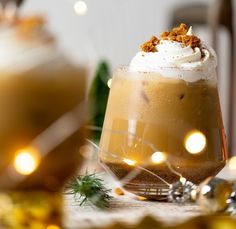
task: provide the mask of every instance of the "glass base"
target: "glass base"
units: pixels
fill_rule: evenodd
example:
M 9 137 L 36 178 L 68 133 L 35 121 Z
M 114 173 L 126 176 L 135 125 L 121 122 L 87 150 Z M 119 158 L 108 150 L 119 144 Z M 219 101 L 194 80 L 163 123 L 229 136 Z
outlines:
M 125 189 L 130 192 L 138 196 L 141 196 L 151 200 L 166 201 L 167 201 L 168 194 L 169 188 L 167 185 L 157 184 L 144 184 L 130 183 L 126 183 L 124 186 Z
M 60 229 L 62 224 L 62 193 L 52 193 L 41 191 L 29 191 L 25 192 L 21 191 L 9 192 L 0 192 L 0 228 L 3 229 L 52 229 Z

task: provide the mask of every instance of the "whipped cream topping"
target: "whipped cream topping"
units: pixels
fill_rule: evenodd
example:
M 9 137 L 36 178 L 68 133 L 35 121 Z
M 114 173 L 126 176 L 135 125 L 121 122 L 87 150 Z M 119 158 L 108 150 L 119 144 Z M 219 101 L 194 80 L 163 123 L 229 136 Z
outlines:
M 61 57 L 53 41 L 45 42 L 45 36 L 47 36 L 43 31 L 41 36 L 39 32 L 35 37 L 25 39 L 19 37 L 19 34 L 17 34 L 17 27 L 1 25 L 0 28 L 0 71 L 4 72 L 17 73 L 27 71 L 49 62 L 53 61 Z
M 183 43 L 169 40 L 160 40 L 159 44 L 156 46 L 157 52 L 146 52 L 142 51 L 138 52 L 131 62 L 129 66 L 129 71 L 148 72 L 156 72 L 160 73 L 164 77 L 182 79 L 188 82 L 194 82 L 203 79 L 209 79 L 214 76 L 213 72 L 217 64 L 217 60 L 216 55 L 213 49 L 204 44 L 199 47 L 192 48 L 190 45 L 186 47 Z M 193 35 L 192 28 L 191 26 L 188 31 L 187 35 Z

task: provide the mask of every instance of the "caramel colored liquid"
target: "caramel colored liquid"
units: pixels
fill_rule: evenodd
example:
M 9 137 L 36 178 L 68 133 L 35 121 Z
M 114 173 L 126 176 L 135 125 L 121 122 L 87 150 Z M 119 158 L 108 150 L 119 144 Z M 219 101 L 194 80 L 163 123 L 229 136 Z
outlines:
M 158 74 L 152 73 L 124 73 L 114 76 L 110 93 L 109 98 L 101 141 L 100 145 L 102 150 L 100 154 L 100 158 L 113 172 L 120 179 L 124 178 L 134 167 L 128 165 L 123 162 L 124 157 L 130 159 L 160 176 L 170 183 L 175 181 L 179 178 L 170 171 L 165 163 L 158 164 L 154 164 L 151 159 L 152 154 L 157 151 L 166 153 L 168 161 L 173 167 L 177 171 L 189 180 L 195 183 L 199 183 L 207 177 L 211 175 L 215 175 L 224 167 L 226 156 L 225 137 L 223 127 L 217 88 L 214 80 L 206 81 L 202 80 L 195 83 L 188 83 L 182 80 L 164 78 Z M 163 186 L 163 182 L 149 174 L 142 171 L 125 186 L 133 192 L 139 194 L 135 189 L 136 186 L 151 186 L 156 185 Z M 206 137 L 206 146 L 202 151 L 196 154 L 189 153 L 185 146 L 185 142 L 188 135 L 195 131 L 199 131 Z

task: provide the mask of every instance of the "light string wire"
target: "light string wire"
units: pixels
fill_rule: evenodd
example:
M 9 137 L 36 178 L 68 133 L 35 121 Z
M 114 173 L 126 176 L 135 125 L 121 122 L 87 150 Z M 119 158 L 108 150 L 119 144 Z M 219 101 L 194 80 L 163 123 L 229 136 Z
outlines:
M 144 171 L 152 175 L 160 180 L 167 185 L 170 186 L 171 184 L 166 181 L 161 177 L 147 169 L 139 165 L 134 165 L 134 167 Z M 86 141 L 96 148 L 98 150 L 101 152 L 102 152 L 109 155 L 110 156 L 112 156 L 117 159 L 117 158 L 120 159 L 124 159 L 111 152 L 106 151 L 102 150 L 99 146 L 89 139 L 86 139 Z M 123 185 L 133 179 L 132 175 L 130 178 L 131 179 L 125 179 L 126 182 L 122 181 L 120 181 Z M 106 166 L 105 167 L 103 163 L 101 163 L 104 168 L 109 172 L 109 174 L 111 173 L 112 175 L 112 171 Z
M 90 130 L 101 131 L 107 131 L 113 133 L 111 134 L 125 135 L 129 135 L 146 145 L 150 147 L 154 152 L 158 151 L 158 150 L 154 144 L 140 137 L 139 137 L 133 133 L 132 133 L 128 131 L 116 130 L 112 130 L 104 127 L 100 127 L 88 125 L 88 126 L 85 127 Z M 171 172 L 180 177 L 183 177 L 182 174 L 175 170 L 171 164 L 168 160 L 167 158 L 164 162 L 167 166 Z
M 70 111 L 63 115 L 53 123 L 45 130 L 41 133 L 34 139 L 32 141 L 29 145 L 30 146 L 37 149 L 40 153 L 41 159 L 44 157 L 56 147 L 67 139 L 81 127 L 85 121 L 80 116 L 84 117 L 85 107 L 88 101 L 84 101 Z M 114 134 L 130 135 L 136 139 L 144 144 L 150 146 L 155 152 L 156 149 L 154 144 L 127 131 L 120 131 L 112 130 L 95 126 L 86 126 L 87 129 L 91 130 L 108 131 Z M 25 176 L 16 172 L 11 164 L 7 169 L 8 176 L 4 178 L 14 180 L 11 185 L 17 181 L 19 182 L 23 180 Z M 143 167 L 137 164 L 135 167 L 148 173 L 152 175 L 162 181 L 169 186 L 171 185 L 162 178 L 154 173 Z M 133 173 L 134 174 L 130 173 L 121 181 L 126 183 L 134 177 L 139 173 L 134 171 Z M 179 172 L 175 171 L 169 162 L 165 159 L 165 164 L 167 165 L 171 172 L 181 177 L 183 176 Z M 98 146 L 90 140 L 88 142 L 101 151 L 100 147 Z M 110 155 L 118 159 L 118 156 L 113 153 L 109 152 L 103 152 Z M 106 165 L 106 170 L 112 175 L 112 171 L 108 171 L 108 169 Z
M 69 111 L 60 117 L 42 132 L 37 136 L 31 142 L 28 146 L 33 148 L 37 150 L 40 154 L 41 161 L 45 156 L 62 143 L 77 131 L 84 125 L 85 121 L 85 108 L 87 104 L 86 99 L 80 103 L 73 109 Z M 9 183 L 9 187 L 14 187 L 15 183 L 24 180 L 27 176 L 21 174 L 16 171 L 11 163 L 5 170 L 6 171 L 0 174 L 0 180 L 5 181 L 13 181 Z

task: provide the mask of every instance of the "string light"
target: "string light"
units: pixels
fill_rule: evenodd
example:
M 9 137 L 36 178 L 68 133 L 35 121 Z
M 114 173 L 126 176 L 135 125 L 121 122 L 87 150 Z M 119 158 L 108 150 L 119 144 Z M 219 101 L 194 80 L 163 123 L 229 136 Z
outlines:
M 136 161 L 130 159 L 124 158 L 123 161 L 124 162 L 129 165 L 132 166 L 134 166 L 136 163 Z
M 201 193 L 204 195 L 209 192 L 211 191 L 211 187 L 208 185 L 206 185 L 201 188 Z
M 183 177 L 179 177 L 181 178 L 179 179 L 182 184 L 185 184 L 187 180 L 187 179 Z
M 76 1 L 74 5 L 74 9 L 77 15 L 81 16 L 86 14 L 87 12 L 87 4 L 83 1 Z
M 34 172 L 37 168 L 39 164 L 40 158 L 39 159 L 39 154 L 35 149 L 31 148 L 25 148 L 27 149 L 23 149 L 16 152 L 14 160 L 14 167 L 17 172 L 23 175 L 29 175 Z
M 232 156 L 234 157 L 231 157 L 228 163 L 228 166 L 230 170 L 236 170 L 236 156 Z
M 157 164 L 164 163 L 162 162 L 166 161 L 167 157 L 166 154 L 165 154 L 162 152 L 156 151 L 158 152 L 154 152 L 151 157 L 151 159 L 153 163 Z
M 110 88 L 111 87 L 112 79 L 109 79 L 107 82 L 107 86 Z
M 185 139 L 185 147 L 188 152 L 192 154 L 197 154 L 201 152 L 205 149 L 206 145 L 206 138 L 204 134 L 202 132 L 198 131 L 191 131 L 193 132 L 189 133 Z
M 161 177 L 148 169 L 142 166 L 137 164 L 137 161 L 132 160 L 128 158 L 120 158 L 117 154 L 110 152 L 102 150 L 97 144 L 92 141 L 88 139 L 85 140 L 88 142 L 98 150 L 98 152 L 102 152 L 101 151 L 105 154 L 109 154 L 109 156 L 111 156 L 116 159 L 122 159 L 123 162 L 130 166 L 133 166 L 135 169 L 130 172 L 126 177 L 119 181 L 124 185 L 134 178 L 134 176 L 138 175 L 139 174 L 138 170 L 146 172 L 160 180 L 168 186 L 171 187 L 171 184 Z M 184 186 L 187 180 L 187 179 L 182 176 L 179 172 L 175 170 L 167 159 L 167 157 L 165 153 L 158 151 L 156 151 L 152 154 L 151 159 L 153 162 L 160 163 L 164 162 L 172 173 L 180 177 L 179 180 Z M 150 146 L 153 150 L 156 150 L 154 145 L 151 143 L 143 139 L 138 137 L 133 134 L 126 131 L 114 131 L 109 129 L 93 126 L 87 126 L 87 128 L 92 130 L 103 131 L 101 130 L 112 132 L 113 134 L 124 135 L 131 135 L 135 138 L 136 138 L 141 142 L 146 145 Z M 105 166 L 104 167 L 105 169 L 109 171 L 109 170 L 110 169 Z

